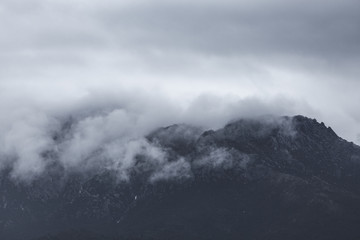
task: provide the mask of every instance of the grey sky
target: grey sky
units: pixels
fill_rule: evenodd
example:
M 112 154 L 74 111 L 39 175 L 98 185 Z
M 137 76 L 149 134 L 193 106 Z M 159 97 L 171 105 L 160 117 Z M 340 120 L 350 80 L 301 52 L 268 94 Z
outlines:
M 358 77 L 360 73 L 360 2 L 356 0 L 324 0 L 306 1 L 264 0 L 254 1 L 212 0 L 186 1 L 74 0 L 0 0 L 0 94 L 2 111 L 24 108 L 63 109 L 82 101 L 92 103 L 117 93 L 126 97 L 110 98 L 112 102 L 138 103 L 161 112 L 160 108 L 152 106 L 168 100 L 169 104 L 165 109 L 185 109 L 179 120 L 218 126 L 229 118 L 240 117 L 245 114 L 305 114 L 325 122 L 333 127 L 342 137 L 359 143 L 360 125 L 360 113 L 358 109 L 360 84 Z M 82 100 L 95 96 L 93 101 Z M 204 117 L 213 119 L 204 121 Z

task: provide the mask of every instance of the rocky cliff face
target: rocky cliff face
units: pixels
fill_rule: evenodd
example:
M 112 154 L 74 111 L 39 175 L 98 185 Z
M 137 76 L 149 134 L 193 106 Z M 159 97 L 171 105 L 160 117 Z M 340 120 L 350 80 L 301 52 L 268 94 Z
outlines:
M 314 120 L 301 116 L 276 118 L 246 119 L 233 122 L 218 130 L 202 131 L 195 127 L 184 125 L 175 125 L 159 129 L 147 136 L 148 142 L 162 149 L 166 157 L 166 165 L 162 162 L 147 161 L 147 156 L 136 155 L 136 163 L 129 171 L 129 180 L 118 179 L 116 171 L 105 169 L 81 173 L 68 173 L 55 164 L 47 173 L 28 183 L 13 181 L 5 168 L 0 175 L 0 239 L 35 239 L 39 240 L 66 239 L 336 239 L 360 239 L 360 147 L 338 137 L 332 129 Z

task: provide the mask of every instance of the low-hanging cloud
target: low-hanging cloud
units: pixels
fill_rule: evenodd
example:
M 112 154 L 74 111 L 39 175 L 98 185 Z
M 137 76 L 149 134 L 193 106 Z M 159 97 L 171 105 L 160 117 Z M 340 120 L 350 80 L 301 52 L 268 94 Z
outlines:
M 148 160 L 147 166 L 154 171 L 152 182 L 161 178 L 171 178 L 178 174 L 187 176 L 189 167 L 184 159 L 179 159 L 174 162 L 170 162 L 167 152 L 155 142 L 151 143 L 146 137 L 155 129 L 176 123 L 184 123 L 198 127 L 203 130 L 220 128 L 229 121 L 243 117 L 258 117 L 264 114 L 294 114 L 299 111 L 304 111 L 299 104 L 298 111 L 290 108 L 296 106 L 292 101 L 280 98 L 267 102 L 260 99 L 229 99 L 220 103 L 218 97 L 210 95 L 205 95 L 196 99 L 186 107 L 181 107 L 169 100 L 164 96 L 147 95 L 143 92 L 123 92 L 116 96 L 93 93 L 73 102 L 67 107 L 56 104 L 52 105 L 47 102 L 22 102 L 22 108 L 2 105 L 2 112 L 7 114 L 1 118 L 0 155 L 0 168 L 10 168 L 12 176 L 17 179 L 26 180 L 33 179 L 47 171 L 48 167 L 54 164 L 59 165 L 67 172 L 92 171 L 101 169 L 114 170 L 122 180 L 128 180 L 130 174 L 137 166 L 139 156 L 144 156 Z M 185 138 L 191 138 L 190 134 L 199 134 L 197 129 L 189 132 L 180 133 Z M 143 97 L 137 97 L 136 94 L 142 94 Z
M 116 169 L 125 180 L 131 170 L 136 168 L 138 155 L 146 155 L 152 162 L 149 167 L 161 171 L 158 166 L 167 166 L 166 155 L 161 148 L 149 142 L 145 136 L 156 128 L 176 123 L 185 123 L 206 129 L 222 127 L 226 122 L 242 117 L 256 117 L 269 114 L 278 115 L 303 114 L 324 121 L 343 137 L 349 140 L 360 142 L 358 137 L 360 118 L 358 113 L 359 89 L 360 35 L 358 29 L 360 3 L 356 0 L 321 0 L 309 1 L 261 0 L 257 1 L 211 0 L 188 1 L 140 0 L 106 0 L 102 1 L 64 0 L 2 0 L 0 4 L 0 67 L 0 168 L 10 168 L 14 178 L 35 178 L 56 163 L 66 170 L 105 168 Z

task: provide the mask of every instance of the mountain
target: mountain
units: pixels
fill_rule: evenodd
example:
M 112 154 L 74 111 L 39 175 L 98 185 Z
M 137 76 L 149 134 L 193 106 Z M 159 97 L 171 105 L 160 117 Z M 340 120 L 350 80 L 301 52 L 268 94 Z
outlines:
M 255 119 L 243 119 L 229 123 L 221 129 L 204 131 L 196 127 L 180 124 L 158 129 L 148 135 L 145 140 L 163 150 L 167 162 L 150 163 L 145 155 L 137 154 L 135 165 L 130 171 L 127 181 L 118 179 L 116 171 L 105 169 L 88 173 L 67 173 L 55 164 L 48 172 L 28 183 L 20 182 L 11 178 L 10 170 L 4 169 L 0 176 L 0 239 L 18 240 L 125 239 L 254 239 L 262 240 L 280 239 L 360 239 L 360 147 L 337 136 L 335 132 L 324 124 L 302 116 L 289 117 L 266 117 Z

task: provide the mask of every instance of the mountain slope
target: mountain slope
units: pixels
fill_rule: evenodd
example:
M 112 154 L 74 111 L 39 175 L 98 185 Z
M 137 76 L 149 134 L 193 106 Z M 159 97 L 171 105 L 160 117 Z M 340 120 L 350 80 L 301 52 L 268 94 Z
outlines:
M 244 119 L 233 122 L 218 130 L 202 131 L 195 127 L 184 125 L 175 125 L 159 129 L 148 135 L 146 140 L 165 151 L 167 164 L 158 171 L 159 165 L 150 165 L 145 156 L 136 156 L 137 163 L 131 171 L 129 181 L 120 181 L 113 170 L 102 170 L 90 173 L 64 173 L 61 168 L 56 168 L 28 184 L 18 183 L 10 178 L 8 172 L 4 171 L 0 178 L 0 235 L 1 239 L 135 239 L 360 239 L 359 225 L 360 221 L 360 147 L 339 138 L 332 129 L 314 120 L 301 116 L 276 118 Z

